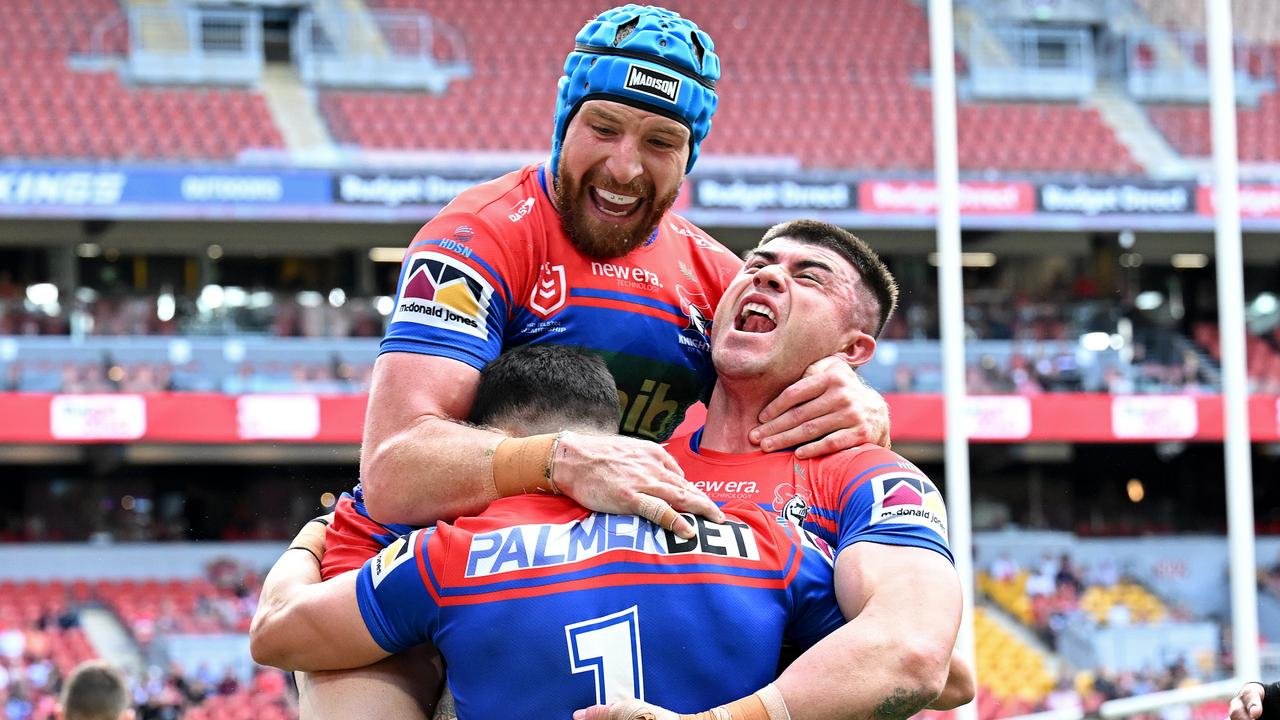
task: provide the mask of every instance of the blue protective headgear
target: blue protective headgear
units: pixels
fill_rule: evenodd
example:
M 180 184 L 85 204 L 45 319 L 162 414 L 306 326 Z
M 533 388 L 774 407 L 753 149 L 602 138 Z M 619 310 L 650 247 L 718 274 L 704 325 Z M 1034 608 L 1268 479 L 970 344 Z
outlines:
M 566 58 L 564 76 L 559 80 L 551 163 L 552 172 L 557 172 L 561 147 L 569 122 L 586 100 L 603 99 L 619 102 L 669 117 L 685 125 L 690 131 L 690 153 L 686 171 L 691 171 L 698 156 L 701 141 L 706 137 L 717 105 L 716 83 L 720 76 L 720 63 L 711 38 L 694 23 L 667 9 L 632 4 L 603 12 L 583 27 L 576 36 L 576 47 Z

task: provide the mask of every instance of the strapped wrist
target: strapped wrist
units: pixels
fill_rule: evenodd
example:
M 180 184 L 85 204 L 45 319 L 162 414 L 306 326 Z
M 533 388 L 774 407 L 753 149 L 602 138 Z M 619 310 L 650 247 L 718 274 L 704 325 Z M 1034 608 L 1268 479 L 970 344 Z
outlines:
M 780 690 L 771 683 L 753 694 L 719 707 L 693 715 L 678 715 L 679 720 L 791 720 Z
M 561 494 L 553 479 L 555 460 L 561 439 L 565 433 L 563 432 L 533 436 L 525 438 L 507 438 L 502 440 L 494 450 L 491 468 L 494 487 L 498 496 L 502 497 L 530 493 Z

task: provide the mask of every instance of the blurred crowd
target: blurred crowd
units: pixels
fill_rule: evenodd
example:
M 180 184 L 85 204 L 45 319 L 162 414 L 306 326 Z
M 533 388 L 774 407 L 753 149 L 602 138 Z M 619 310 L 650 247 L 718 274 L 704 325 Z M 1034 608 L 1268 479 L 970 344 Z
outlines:
M 211 707 L 232 707 L 237 717 L 277 720 L 296 716 L 285 673 L 272 668 L 219 666 L 200 661 L 192 667 L 168 657 L 155 640 L 170 635 L 245 632 L 255 609 L 261 581 L 257 574 L 226 558 L 208 564 L 203 579 L 192 581 L 142 581 L 0 584 L 0 707 L 6 720 L 52 720 L 63 683 L 77 664 L 96 656 L 80 625 L 79 610 L 89 607 L 104 607 L 113 613 L 131 634 L 144 658 L 144 669 L 131 675 L 132 697 L 140 720 L 172 720 L 201 717 Z

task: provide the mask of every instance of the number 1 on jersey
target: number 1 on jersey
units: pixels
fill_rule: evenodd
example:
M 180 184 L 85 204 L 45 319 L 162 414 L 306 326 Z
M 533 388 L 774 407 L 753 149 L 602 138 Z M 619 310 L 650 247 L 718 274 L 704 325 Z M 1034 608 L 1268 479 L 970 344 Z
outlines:
M 572 673 L 591 672 L 595 673 L 596 704 L 607 704 L 631 698 L 644 699 L 643 676 L 637 606 L 622 611 L 565 626 Z

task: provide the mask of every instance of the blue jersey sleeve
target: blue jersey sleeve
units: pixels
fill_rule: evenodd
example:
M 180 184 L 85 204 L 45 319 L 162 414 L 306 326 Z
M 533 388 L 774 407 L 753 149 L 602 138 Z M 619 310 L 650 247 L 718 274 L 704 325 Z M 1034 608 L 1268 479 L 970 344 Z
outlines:
M 938 552 L 955 564 L 947 539 L 947 513 L 942 495 L 933 483 L 912 464 L 891 451 L 880 448 L 868 453 L 860 454 L 844 473 L 846 478 L 840 493 L 840 515 L 836 554 L 856 542 L 871 541 L 885 544 L 920 547 Z
M 796 559 L 800 564 L 800 568 L 788 588 L 791 604 L 791 611 L 784 638 L 800 649 L 808 648 L 844 624 L 844 619 L 838 605 L 834 589 L 833 556 L 831 549 L 825 542 L 799 526 L 788 522 L 788 529 L 796 539 L 799 551 Z
M 408 352 L 453 358 L 479 369 L 500 354 L 512 298 L 507 282 L 509 258 L 502 244 L 479 218 L 463 214 L 437 218 L 423 228 L 408 249 L 401 268 L 393 309 L 380 352 Z
M 363 618 L 372 637 L 386 651 L 393 654 L 432 639 L 432 633 L 438 625 L 439 607 L 426 587 L 430 579 L 423 576 L 417 559 L 427 560 L 427 544 L 434 532 L 434 528 L 426 528 L 397 539 L 376 556 L 368 560 L 360 570 L 357 580 L 357 600 Z

